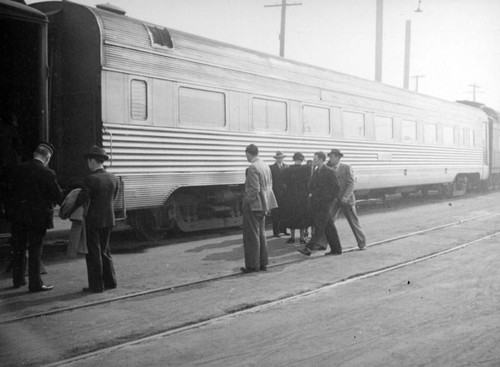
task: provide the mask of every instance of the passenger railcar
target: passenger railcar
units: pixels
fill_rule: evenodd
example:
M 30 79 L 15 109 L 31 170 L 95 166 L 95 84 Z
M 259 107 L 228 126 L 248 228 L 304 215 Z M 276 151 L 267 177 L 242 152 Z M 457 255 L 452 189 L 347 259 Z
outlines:
M 281 150 L 289 157 L 299 150 L 309 159 L 318 150 L 341 149 L 356 172 L 358 194 L 373 195 L 439 188 L 450 195 L 487 179 L 489 174 L 488 135 L 488 116 L 480 109 L 427 96 L 325 69 L 230 45 L 128 17 L 123 10 L 108 4 L 89 7 L 67 1 L 37 3 L 30 6 L 48 19 L 48 50 L 50 125 L 36 123 L 42 136 L 46 134 L 59 150 L 54 161 L 54 168 L 65 183 L 85 172 L 82 154 L 93 144 L 102 144 L 110 154 L 109 170 L 120 177 L 123 186 L 116 207 L 125 213 L 133 226 L 147 230 L 174 225 L 185 231 L 239 225 L 241 221 L 241 195 L 246 163 L 244 148 L 249 143 L 257 144 L 265 161 L 271 162 L 274 151 Z M 20 95 L 24 88 L 16 88 Z

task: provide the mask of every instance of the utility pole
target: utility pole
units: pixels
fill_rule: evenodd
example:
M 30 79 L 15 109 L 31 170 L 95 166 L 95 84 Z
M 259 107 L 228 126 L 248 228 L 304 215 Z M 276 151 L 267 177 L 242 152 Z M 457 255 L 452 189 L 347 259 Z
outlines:
M 280 43 L 280 57 L 284 57 L 285 41 L 285 34 L 286 12 L 286 6 L 302 5 L 302 3 L 294 3 L 288 4 L 286 0 L 282 0 L 281 4 L 268 5 L 264 5 L 264 7 L 281 7 L 281 28 L 279 37 Z
M 419 86 L 419 79 L 425 77 L 425 75 L 415 75 L 411 77 L 414 78 L 415 78 L 416 82 L 415 87 L 415 92 L 419 93 L 418 92 Z
M 377 0 L 376 7 L 376 39 L 375 62 L 375 81 L 380 82 L 382 81 L 382 55 L 383 33 L 383 0 Z
M 476 102 L 476 89 L 478 89 L 481 87 L 479 86 L 474 83 L 468 86 L 472 87 L 473 98 L 473 102 Z

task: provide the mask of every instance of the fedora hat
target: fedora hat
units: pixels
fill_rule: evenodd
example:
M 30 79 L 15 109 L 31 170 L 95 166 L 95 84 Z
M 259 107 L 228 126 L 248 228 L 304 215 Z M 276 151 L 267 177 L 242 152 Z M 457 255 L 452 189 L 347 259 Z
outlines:
M 281 151 L 277 151 L 275 156 L 272 158 L 278 158 L 285 157 L 285 156 Z
M 345 156 L 339 151 L 341 150 L 335 149 L 331 149 L 331 150 L 328 154 L 329 157 L 331 155 L 335 155 L 341 157 Z
M 94 146 L 91 147 L 88 153 L 84 154 L 84 156 L 86 159 L 93 158 L 99 158 L 104 160 L 108 160 L 109 158 L 105 151 L 102 147 L 99 147 L 94 145 Z

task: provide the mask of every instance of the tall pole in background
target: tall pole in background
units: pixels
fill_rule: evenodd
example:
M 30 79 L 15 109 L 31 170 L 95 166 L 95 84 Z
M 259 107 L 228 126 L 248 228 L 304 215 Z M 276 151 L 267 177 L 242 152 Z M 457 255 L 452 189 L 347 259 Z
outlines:
M 475 84 L 475 83 L 472 84 L 468 86 L 472 87 L 473 98 L 473 102 L 476 102 L 476 90 L 480 88 L 480 86 Z
M 287 0 L 282 0 L 281 4 L 268 5 L 264 5 L 264 7 L 276 7 L 280 6 L 281 8 L 281 23 L 279 39 L 280 41 L 280 54 L 279 52 L 280 57 L 284 57 L 285 45 L 285 35 L 286 13 L 286 6 L 302 5 L 302 3 L 295 3 L 287 4 Z
M 383 32 L 383 0 L 377 0 L 376 7 L 376 34 L 375 67 L 375 81 L 380 82 L 382 81 L 382 54 Z
M 412 28 L 411 20 L 406 20 L 405 35 L 405 46 L 404 69 L 404 81 L 403 86 L 405 89 L 409 89 L 409 80 L 410 68 L 411 46 L 411 26 Z M 421 0 L 419 0 L 417 9 L 413 12 L 419 13 L 422 12 L 421 7 Z M 418 78 L 417 81 L 418 84 Z
M 406 20 L 405 39 L 405 47 L 404 68 L 404 86 L 402 86 L 406 89 L 409 89 L 409 72 L 410 68 L 411 40 L 411 20 Z

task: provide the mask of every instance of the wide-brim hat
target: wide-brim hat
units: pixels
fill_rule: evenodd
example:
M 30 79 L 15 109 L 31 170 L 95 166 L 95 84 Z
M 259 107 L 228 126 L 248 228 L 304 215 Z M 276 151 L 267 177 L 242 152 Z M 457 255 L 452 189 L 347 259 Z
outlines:
M 281 158 L 286 156 L 281 152 L 281 151 L 277 151 L 275 156 L 272 158 Z
M 329 157 L 331 155 L 335 155 L 341 157 L 345 156 L 339 151 L 341 150 L 335 149 L 331 149 L 331 150 L 328 154 Z
M 105 160 L 109 160 L 109 156 L 105 154 L 107 153 L 105 151 L 102 147 L 95 146 L 95 145 L 90 148 L 89 152 L 84 154 L 84 156 L 86 159 L 93 158 L 99 158 Z
M 303 154 L 299 152 L 296 152 L 293 156 L 292 160 L 297 161 L 295 160 L 299 160 L 303 161 L 305 158 Z

